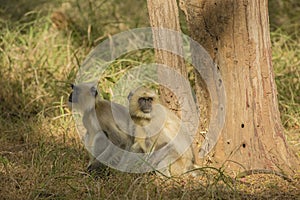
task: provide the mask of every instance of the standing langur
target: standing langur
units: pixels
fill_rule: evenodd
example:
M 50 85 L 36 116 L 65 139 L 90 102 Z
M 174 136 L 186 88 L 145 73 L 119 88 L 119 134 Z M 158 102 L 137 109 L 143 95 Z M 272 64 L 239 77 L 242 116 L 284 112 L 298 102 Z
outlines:
M 129 115 L 128 111 L 124 106 L 101 99 L 97 98 L 98 96 L 98 92 L 95 84 L 91 83 L 81 83 L 76 85 L 72 85 L 73 90 L 69 97 L 69 105 L 72 106 L 72 109 L 78 110 L 83 116 L 82 120 L 83 124 L 87 131 L 84 139 L 85 147 L 89 150 L 90 154 L 90 161 L 88 167 L 88 171 L 99 171 L 103 165 L 95 158 L 105 151 L 108 146 L 110 142 L 119 147 L 126 150 L 130 149 L 132 145 L 133 139 L 127 132 L 129 124 Z
M 166 156 L 162 157 L 158 166 L 168 166 L 162 168 L 161 172 L 168 176 L 174 175 L 177 176 L 182 174 L 194 168 L 193 162 L 194 156 L 190 147 L 187 148 L 186 151 L 182 151 L 182 143 L 187 142 L 182 140 L 174 144 L 174 139 L 180 131 L 181 125 L 181 120 L 173 113 L 168 109 L 159 103 L 158 95 L 152 90 L 144 87 L 140 87 L 129 94 L 128 98 L 129 102 L 129 112 L 131 117 L 135 124 L 134 142 L 132 149 L 137 152 L 141 150 L 146 153 L 152 153 L 162 148 L 171 142 L 173 142 L 170 150 Z M 167 163 L 169 158 L 175 160 L 173 163 Z

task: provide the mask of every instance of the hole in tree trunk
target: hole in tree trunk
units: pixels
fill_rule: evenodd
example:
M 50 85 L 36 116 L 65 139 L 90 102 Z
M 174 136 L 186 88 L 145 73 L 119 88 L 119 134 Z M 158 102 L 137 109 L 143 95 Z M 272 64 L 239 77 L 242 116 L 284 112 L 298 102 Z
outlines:
M 219 81 L 219 86 L 220 88 L 222 84 L 222 80 L 221 79 L 217 80 Z

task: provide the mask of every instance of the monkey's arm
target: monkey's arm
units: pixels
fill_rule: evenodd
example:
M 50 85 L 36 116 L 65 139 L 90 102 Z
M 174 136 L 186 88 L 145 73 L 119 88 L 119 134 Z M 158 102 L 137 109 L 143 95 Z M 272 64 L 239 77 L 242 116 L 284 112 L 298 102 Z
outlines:
M 110 141 L 123 149 L 129 149 L 132 144 L 133 140 L 131 135 L 130 134 L 130 129 L 128 121 L 129 119 L 129 114 L 127 110 L 124 106 L 118 104 L 103 100 L 99 101 L 97 101 L 95 106 L 97 118 L 99 122 L 100 126 L 103 131 L 107 133 L 107 136 Z

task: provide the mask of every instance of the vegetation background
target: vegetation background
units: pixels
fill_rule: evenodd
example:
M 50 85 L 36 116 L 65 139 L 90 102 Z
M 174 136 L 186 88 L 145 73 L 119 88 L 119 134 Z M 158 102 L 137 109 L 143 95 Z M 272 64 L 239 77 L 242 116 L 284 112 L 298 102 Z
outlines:
M 293 177 L 293 181 L 289 182 L 273 175 L 253 175 L 238 179 L 233 178 L 224 172 L 224 169 L 206 168 L 199 170 L 202 175 L 196 179 L 176 178 L 165 180 L 150 174 L 128 174 L 115 171 L 105 178 L 98 178 L 85 172 L 89 157 L 77 134 L 70 111 L 67 107 L 67 99 L 70 91 L 69 84 L 73 82 L 80 65 L 92 48 L 111 35 L 132 28 L 149 26 L 146 2 L 137 0 L 128 1 L 116 0 L 103 0 L 99 1 L 85 0 L 31 0 L 0 0 L 0 199 L 166 199 L 296 199 L 300 199 L 300 171 Z M 296 153 L 300 155 L 300 2 L 296 0 L 269 0 L 269 7 L 273 53 L 273 62 L 276 78 L 281 117 L 289 144 L 294 147 Z M 153 61 L 153 50 L 129 53 L 113 63 L 100 80 L 100 87 L 102 96 L 109 99 L 111 95 L 110 88 L 122 74 L 132 66 Z M 182 19 L 183 30 L 188 34 L 187 29 Z

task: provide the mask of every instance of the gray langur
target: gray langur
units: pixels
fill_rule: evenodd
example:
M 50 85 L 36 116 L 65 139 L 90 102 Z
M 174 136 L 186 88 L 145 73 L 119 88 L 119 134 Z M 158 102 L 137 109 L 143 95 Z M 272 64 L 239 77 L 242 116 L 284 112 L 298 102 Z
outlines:
M 179 118 L 167 108 L 160 104 L 158 96 L 155 91 L 144 87 L 140 87 L 128 95 L 129 105 L 129 111 L 131 118 L 135 123 L 134 142 L 132 149 L 137 152 L 141 151 L 145 153 L 152 153 L 159 150 L 168 144 L 171 143 L 171 148 L 168 154 L 161 157 L 161 160 L 158 167 L 162 166 L 161 172 L 167 176 L 180 175 L 194 168 L 193 162 L 194 156 L 191 147 L 187 145 L 188 147 L 185 151 L 182 149 L 183 143 L 188 144 L 191 140 L 187 137 L 181 137 L 183 140 L 174 140 L 177 135 L 180 131 L 182 124 Z M 176 160 L 172 163 L 168 163 L 170 160 Z
M 127 150 L 131 148 L 133 142 L 133 138 L 128 132 L 128 121 L 130 117 L 127 108 L 119 104 L 114 103 L 106 100 L 100 99 L 98 93 L 96 86 L 92 83 L 81 83 L 76 85 L 72 85 L 73 90 L 69 97 L 69 106 L 72 106 L 72 109 L 77 110 L 83 115 L 82 118 L 83 125 L 86 130 L 86 134 L 84 138 L 85 147 L 89 150 L 90 154 L 90 161 L 88 167 L 88 171 L 100 171 L 103 166 L 96 158 L 102 153 L 103 153 L 108 146 L 110 142 L 119 147 L 123 149 Z

